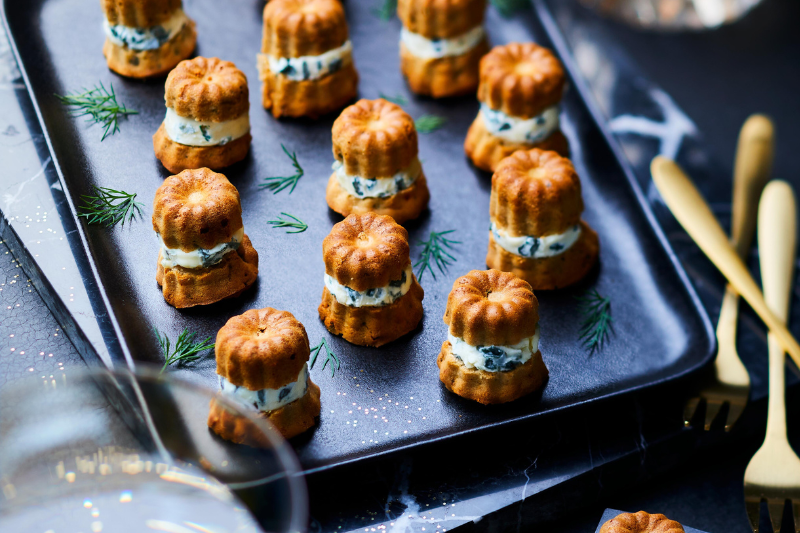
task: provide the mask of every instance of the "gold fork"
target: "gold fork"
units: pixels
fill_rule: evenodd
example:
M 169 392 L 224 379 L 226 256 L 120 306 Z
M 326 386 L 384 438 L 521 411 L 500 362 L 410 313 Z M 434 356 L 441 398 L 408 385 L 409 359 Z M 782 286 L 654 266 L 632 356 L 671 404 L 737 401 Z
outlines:
M 744 480 L 745 503 L 753 531 L 758 533 L 761 501 L 766 501 L 774 532 L 779 533 L 786 501 L 792 505 L 795 531 L 800 533 L 800 460 L 791 447 L 787 438 L 785 399 L 785 357 L 784 350 L 771 333 L 768 340 L 769 350 L 769 398 L 767 428 L 764 443 L 751 460 L 746 469 Z M 758 221 L 758 236 L 762 278 L 765 300 L 772 311 L 781 321 L 786 322 L 792 286 L 796 239 L 796 204 L 792 189 L 786 182 L 774 181 L 766 187 L 759 206 Z
M 706 408 L 704 429 L 708 430 L 724 405 L 728 404 L 728 413 L 725 423 L 725 430 L 729 431 L 742 413 L 748 401 L 750 386 L 749 374 L 738 356 L 736 342 L 739 302 L 739 294 L 728 284 L 725 291 L 716 332 L 718 349 L 714 365 L 714 374 L 703 387 L 698 396 L 689 400 L 684 409 L 684 424 L 689 427 L 700 404 L 705 402 Z M 771 172 L 774 149 L 774 128 L 770 119 L 763 115 L 752 115 L 747 120 L 740 131 L 735 162 L 732 214 L 732 243 L 739 257 L 746 258 L 755 230 L 757 200 Z

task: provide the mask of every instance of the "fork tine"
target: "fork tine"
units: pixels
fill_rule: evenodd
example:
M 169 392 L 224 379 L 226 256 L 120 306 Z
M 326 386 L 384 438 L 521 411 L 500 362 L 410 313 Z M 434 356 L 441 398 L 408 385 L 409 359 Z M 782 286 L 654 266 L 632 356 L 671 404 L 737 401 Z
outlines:
M 685 405 L 683 414 L 684 422 L 685 427 L 691 427 L 698 408 L 701 401 L 701 397 L 694 397 L 689 400 Z
M 774 533 L 780 533 L 785 505 L 785 500 L 775 499 L 768 499 L 767 501 L 770 519 L 772 524 Z
M 741 415 L 744 410 L 746 406 L 744 403 L 740 403 L 731 401 L 729 404 L 729 409 L 725 426 L 725 430 L 726 432 L 730 431 Z
M 752 529 L 754 533 L 759 533 L 759 528 L 760 506 L 761 503 L 759 498 L 746 497 L 745 501 L 747 513 Z
M 794 530 L 796 533 L 800 533 L 800 502 L 795 503 L 795 500 L 790 501 L 790 505 L 792 512 Z
M 718 400 L 714 399 L 708 399 L 706 403 L 706 407 L 705 424 L 704 426 L 706 431 L 709 431 L 715 418 L 716 418 L 723 406 L 729 402 L 722 402 Z

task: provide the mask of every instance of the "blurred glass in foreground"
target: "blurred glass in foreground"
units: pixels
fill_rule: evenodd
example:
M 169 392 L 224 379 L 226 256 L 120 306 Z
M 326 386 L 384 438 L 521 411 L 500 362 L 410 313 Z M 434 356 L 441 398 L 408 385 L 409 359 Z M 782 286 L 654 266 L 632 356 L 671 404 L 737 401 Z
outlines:
M 119 532 L 222 533 L 301 532 L 307 530 L 308 510 L 306 489 L 297 460 L 288 444 L 263 421 L 252 419 L 270 445 L 260 450 L 223 441 L 206 428 L 206 419 L 213 392 L 145 370 L 132 373 L 111 373 L 99 370 L 59 377 L 44 376 L 4 389 L 0 401 L 0 530 L 18 533 L 84 533 Z M 235 405 L 225 406 L 245 416 Z
M 603 13 L 623 20 L 634 26 L 672 30 L 695 29 L 693 30 L 714 28 L 738 20 L 762 0 L 579 0 L 582 4 Z

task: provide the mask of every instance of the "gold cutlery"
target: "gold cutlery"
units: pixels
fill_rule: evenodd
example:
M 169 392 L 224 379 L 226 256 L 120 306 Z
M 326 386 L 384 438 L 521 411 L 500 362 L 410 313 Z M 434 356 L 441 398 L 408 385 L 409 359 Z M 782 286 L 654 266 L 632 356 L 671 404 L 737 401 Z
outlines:
M 703 387 L 698 396 L 689 400 L 684 409 L 684 424 L 689 427 L 699 405 L 704 402 L 706 406 L 704 429 L 708 430 L 724 405 L 728 405 L 728 413 L 725 422 L 725 430 L 729 431 L 738 419 L 748 402 L 750 386 L 750 377 L 737 352 L 736 342 L 739 302 L 739 295 L 729 283 L 725 290 L 716 331 L 718 349 L 714 365 L 714 375 Z M 771 172 L 774 150 L 774 127 L 770 119 L 763 115 L 751 115 L 744 124 L 740 132 L 735 160 L 732 211 L 732 242 L 740 258 L 746 259 L 755 230 L 758 199 Z
M 781 320 L 776 317 L 767 306 L 759 288 L 730 242 L 702 196 L 691 181 L 676 163 L 662 156 L 657 156 L 651 163 L 651 172 L 655 183 L 662 197 L 678 221 L 704 253 L 721 272 L 764 322 L 796 364 L 800 367 L 800 346 Z
M 795 531 L 800 533 L 800 460 L 791 447 L 787 438 L 785 399 L 785 359 L 784 350 L 771 333 L 768 338 L 769 352 L 769 395 L 767 428 L 764 443 L 752 458 L 746 469 L 744 480 L 744 489 L 747 512 L 754 532 L 758 533 L 761 501 L 766 501 L 774 532 L 780 532 L 785 502 L 789 500 L 793 510 Z M 758 219 L 758 236 L 762 281 L 766 302 L 774 314 L 784 323 L 787 318 L 792 288 L 796 247 L 796 205 L 792 188 L 785 182 L 773 181 L 765 189 L 759 206 Z

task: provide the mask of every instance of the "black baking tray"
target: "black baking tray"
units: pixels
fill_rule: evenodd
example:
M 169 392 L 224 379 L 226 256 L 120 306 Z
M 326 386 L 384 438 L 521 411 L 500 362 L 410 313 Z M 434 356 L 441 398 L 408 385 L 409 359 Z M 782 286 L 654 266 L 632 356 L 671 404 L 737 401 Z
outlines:
M 112 229 L 78 223 L 79 231 L 122 349 L 117 364 L 131 367 L 140 362 L 162 363 L 153 326 L 174 338 L 185 328 L 212 337 L 231 315 L 266 306 L 289 310 L 305 325 L 313 345 L 325 336 L 343 364 L 334 377 L 318 363 L 310 374 L 322 390 L 322 412 L 318 427 L 292 441 L 304 468 L 310 472 L 524 420 L 658 384 L 693 373 L 711 361 L 714 347 L 710 323 L 631 175 L 601 121 L 542 3 L 504 19 L 491 7 L 485 22 L 492 44 L 533 40 L 558 49 L 572 78 L 563 103 L 562 127 L 571 144 L 573 161 L 582 178 L 586 220 L 598 231 L 601 241 L 600 267 L 578 286 L 554 293 L 540 292 L 541 350 L 551 375 L 544 392 L 506 405 L 487 407 L 456 397 L 441 386 L 435 361 L 447 329 L 442 320 L 447 296 L 455 278 L 472 269 L 485 269 L 490 175 L 473 168 L 463 154 L 463 138 L 479 107 L 474 97 L 438 101 L 412 96 L 400 75 L 398 53 L 399 21 L 382 21 L 375 12 L 382 1 L 345 2 L 362 98 L 405 95 L 405 108 L 414 118 L 431 112 L 448 118 L 442 130 L 420 136 L 420 154 L 431 191 L 430 210 L 407 227 L 413 245 L 433 231 L 455 229 L 457 262 L 444 274 L 423 276 L 425 318 L 416 332 L 378 349 L 357 347 L 327 333 L 316 314 L 323 287 L 322 240 L 341 217 L 329 210 L 323 197 L 332 161 L 330 131 L 335 115 L 317 120 L 275 120 L 261 106 L 255 54 L 260 50 L 263 0 L 184 0 L 185 11 L 198 23 L 198 54 L 232 60 L 249 76 L 253 146 L 247 159 L 224 172 L 241 193 L 245 229 L 261 258 L 257 286 L 237 299 L 205 307 L 179 311 L 166 304 L 155 281 L 158 244 L 149 220 L 154 193 L 168 173 L 153 155 L 151 137 L 164 117 L 163 79 L 145 82 L 124 79 L 107 70 L 102 54 L 102 12 L 92 0 L 4 0 L 8 30 L 72 209 L 94 184 L 134 192 L 146 203 L 143 219 Z M 141 113 L 121 123 L 121 132 L 101 142 L 101 129 L 70 117 L 55 96 L 100 82 L 114 86 L 120 102 Z M 614 318 L 612 338 L 601 350 L 591 353 L 578 341 L 581 318 L 576 297 L 592 287 L 611 298 Z M 296 153 L 305 173 L 293 194 L 272 194 L 259 188 L 263 178 L 292 172 L 280 143 Z M 170 371 L 189 381 L 216 388 L 214 355 Z M 266 224 L 283 211 L 297 216 L 310 226 L 304 234 L 288 235 Z M 421 249 L 414 245 L 412 261 Z

